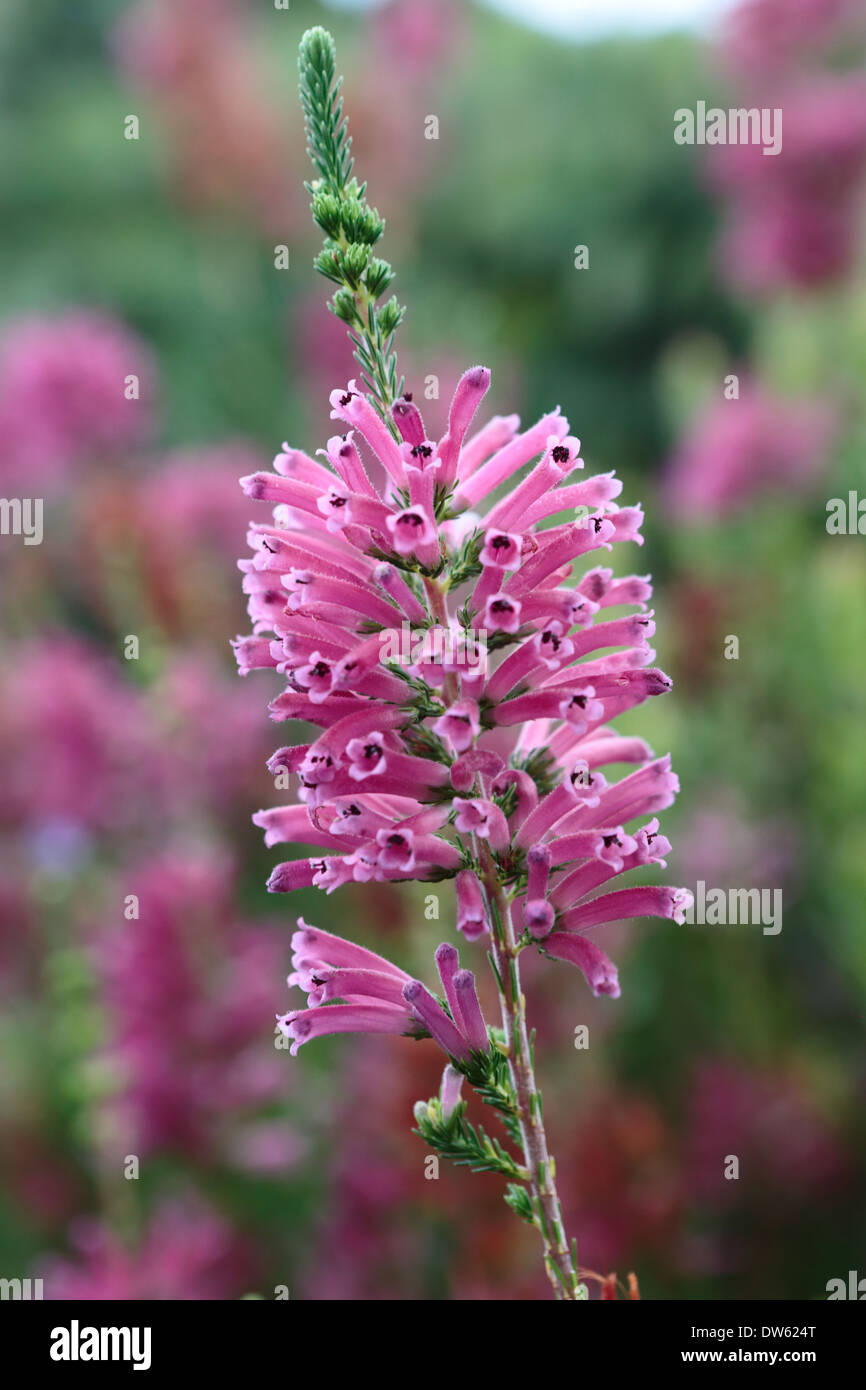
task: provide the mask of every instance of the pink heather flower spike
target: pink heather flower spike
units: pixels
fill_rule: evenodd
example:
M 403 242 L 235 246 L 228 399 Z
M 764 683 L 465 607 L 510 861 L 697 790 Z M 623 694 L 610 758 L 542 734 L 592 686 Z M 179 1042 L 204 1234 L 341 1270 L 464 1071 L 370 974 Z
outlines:
M 240 671 L 274 669 L 286 684 L 270 703 L 271 717 L 315 725 L 310 742 L 282 747 L 269 764 L 297 781 L 296 797 L 255 816 L 269 842 L 313 846 L 314 856 L 277 865 L 267 886 L 276 893 L 313 885 L 330 894 L 347 882 L 455 879 L 458 932 L 490 950 L 503 1028 L 487 1031 L 472 973 L 447 941 L 435 953 L 444 1000 L 376 953 L 299 923 L 290 982 L 307 991 L 307 1007 L 279 1017 L 294 1052 L 312 1037 L 343 1031 L 431 1036 L 449 1057 L 439 1101 L 415 1108 L 424 1142 L 524 1186 L 557 1298 L 583 1297 L 566 1237 L 538 1097 L 519 967 L 525 948 L 578 966 L 594 995 L 619 996 L 617 969 L 588 935 L 610 922 L 650 916 L 682 922 L 691 898 L 687 890 L 654 884 L 621 888 L 615 881 L 639 867 L 664 864 L 669 847 L 655 817 L 679 791 L 669 760 L 615 727 L 617 716 L 669 691 L 671 680 L 653 664 L 649 576 L 616 577 L 598 561 L 620 544 L 641 543 L 642 508 L 618 504 L 622 484 L 611 474 L 584 477 L 578 442 L 558 407 L 520 432 L 517 416 L 496 416 L 469 433 L 491 380 L 486 367 L 471 367 L 457 384 L 444 437 L 436 444 L 398 374 L 390 343 L 403 311 L 394 299 L 378 305 L 388 263 L 370 260 L 367 323 L 356 317 L 357 273 L 329 251 L 326 268 L 341 284 L 333 306 L 353 332 L 365 375 L 331 392 L 332 415 L 347 427 L 314 457 L 284 445 L 274 469 L 243 480 L 248 497 L 274 504 L 273 516 L 250 528 L 251 561 L 241 563 L 253 632 L 235 643 Z M 315 216 L 330 237 L 337 209 L 351 198 L 361 260 L 381 230 L 379 217 L 354 190 L 345 127 L 335 125 L 333 42 L 316 28 L 301 41 L 301 89 L 310 146 L 322 177 L 312 187 Z M 463 1121 L 458 1102 L 463 1077 L 498 1111 L 521 1155 L 516 1159 Z

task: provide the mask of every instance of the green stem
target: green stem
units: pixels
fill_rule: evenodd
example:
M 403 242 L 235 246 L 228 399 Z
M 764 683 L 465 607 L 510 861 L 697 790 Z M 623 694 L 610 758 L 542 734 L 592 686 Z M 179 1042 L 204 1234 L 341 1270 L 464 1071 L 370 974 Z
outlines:
M 477 844 L 484 885 L 491 911 L 492 927 L 492 948 L 508 1054 L 509 1068 L 516 1099 L 525 1163 L 530 1177 L 529 1188 L 536 1226 L 542 1238 L 545 1264 L 556 1298 L 563 1301 L 580 1301 L 579 1283 L 564 1227 L 555 1180 L 555 1163 L 549 1152 L 542 1116 L 541 1099 L 535 1079 L 533 1060 L 519 971 L 519 950 L 510 905 L 488 845 L 480 839 Z

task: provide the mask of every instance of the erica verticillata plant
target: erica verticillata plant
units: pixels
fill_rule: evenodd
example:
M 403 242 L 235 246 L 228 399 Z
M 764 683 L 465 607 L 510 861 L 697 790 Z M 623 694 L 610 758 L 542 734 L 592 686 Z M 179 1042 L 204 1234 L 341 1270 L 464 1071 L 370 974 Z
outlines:
M 330 35 L 314 28 L 301 40 L 301 96 L 316 178 L 309 184 L 314 218 L 326 236 L 317 268 L 337 285 L 329 307 L 347 324 L 359 366 L 359 377 L 330 395 L 339 430 L 315 457 L 284 445 L 270 472 L 242 479 L 247 496 L 275 504 L 272 521 L 250 527 L 251 560 L 241 562 L 254 632 L 234 643 L 240 669 L 274 668 L 288 681 L 269 708 L 274 719 L 301 721 L 322 730 L 311 742 L 280 748 L 269 763 L 272 773 L 298 776 L 298 802 L 258 813 L 268 844 L 310 845 L 316 856 L 278 864 L 268 886 L 280 893 L 314 884 L 329 893 L 349 881 L 455 880 L 456 924 L 468 950 L 487 950 L 500 998 L 501 1028 L 483 1019 L 473 976 L 447 941 L 436 950 L 436 991 L 370 950 L 298 920 L 290 984 L 304 990 L 308 1005 L 278 1018 L 294 1052 L 310 1038 L 343 1031 L 430 1037 L 446 1055 L 441 1095 L 415 1107 L 416 1128 L 429 1147 L 460 1164 L 503 1175 L 508 1205 L 538 1230 L 556 1297 L 583 1299 L 575 1246 L 566 1237 L 544 1125 L 520 975 L 520 955 L 529 948 L 578 967 L 595 995 L 619 996 L 617 969 L 595 940 L 595 928 L 614 920 L 651 915 L 681 920 L 690 895 L 669 886 L 610 887 L 622 873 L 663 860 L 668 847 L 654 814 L 671 803 L 678 788 L 667 757 L 656 758 L 642 739 L 616 733 L 610 720 L 671 686 L 653 663 L 649 581 L 579 562 L 620 542 L 640 542 L 641 509 L 616 505 L 621 486 L 611 473 L 572 482 L 584 463 L 558 407 L 522 432 L 517 416 L 495 416 L 473 431 L 472 422 L 491 383 L 487 367 L 472 367 L 457 384 L 444 437 L 429 439 L 419 407 L 398 376 L 393 338 L 404 312 L 394 297 L 382 303 L 394 271 L 372 252 L 385 226 L 355 178 Z M 502 1141 L 467 1122 L 461 1088 L 466 1083 L 498 1114 Z M 614 780 L 601 771 L 624 763 L 634 769 Z

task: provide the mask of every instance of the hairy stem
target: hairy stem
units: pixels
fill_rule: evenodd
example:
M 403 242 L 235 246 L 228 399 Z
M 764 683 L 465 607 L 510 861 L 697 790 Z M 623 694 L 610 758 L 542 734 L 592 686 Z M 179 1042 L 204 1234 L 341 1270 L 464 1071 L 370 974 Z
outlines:
M 492 952 L 498 979 L 502 1017 L 508 1052 L 509 1067 L 516 1098 L 525 1163 L 529 1174 L 529 1188 L 536 1224 L 543 1242 L 545 1265 L 557 1299 L 577 1302 L 581 1297 L 578 1279 L 565 1231 L 555 1181 L 555 1164 L 549 1153 L 542 1115 L 541 1099 L 535 1079 L 531 1045 L 526 1022 L 525 1000 L 521 989 L 519 969 L 519 949 L 509 903 L 487 842 L 479 841 L 479 854 L 483 880 L 491 909 L 492 927 Z

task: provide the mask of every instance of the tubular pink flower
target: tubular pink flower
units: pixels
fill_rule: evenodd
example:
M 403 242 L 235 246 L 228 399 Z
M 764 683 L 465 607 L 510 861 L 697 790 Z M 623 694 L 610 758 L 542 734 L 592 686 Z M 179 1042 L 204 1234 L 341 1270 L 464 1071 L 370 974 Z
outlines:
M 239 675 L 246 676 L 251 670 L 258 669 L 276 668 L 277 663 L 270 653 L 270 642 L 265 638 L 249 636 L 236 638 L 231 644 L 237 661 Z
M 601 924 L 631 917 L 656 916 L 669 918 L 682 925 L 686 913 L 694 898 L 687 889 L 656 886 L 646 886 L 619 890 L 606 894 L 578 906 L 562 914 L 560 922 L 563 931 L 582 931 Z
M 455 882 L 457 901 L 457 930 L 461 932 L 467 941 L 476 941 L 489 932 L 489 924 L 481 885 L 477 876 L 470 870 L 466 869 L 457 874 Z
M 450 1119 L 460 1100 L 464 1075 L 449 1063 L 444 1067 L 440 1089 L 440 1100 L 443 1118 L 446 1122 Z
M 473 700 L 463 700 L 455 703 L 433 724 L 433 731 L 447 743 L 453 753 L 460 754 L 471 748 L 480 731 L 479 713 L 477 703 Z
M 459 1026 L 460 1020 L 460 1009 L 454 981 L 459 969 L 459 954 L 455 946 L 449 943 L 441 943 L 435 953 L 435 961 L 442 985 L 444 994 L 453 1019 Z
M 400 1008 L 402 1001 L 403 982 L 390 973 L 360 969 L 325 967 L 317 978 L 319 982 L 311 992 L 309 1002 L 311 1008 L 337 1000 L 354 1001 L 362 998 L 371 1000 L 377 999 Z
M 311 822 L 305 806 L 301 805 L 275 807 L 257 812 L 252 818 L 253 824 L 265 830 L 265 845 L 270 848 L 279 843 L 301 843 L 318 846 L 329 845 L 351 849 L 351 843 L 347 840 L 342 843 L 331 832 L 319 828 Z
M 604 995 L 614 998 L 621 996 L 617 969 L 607 956 L 591 941 L 583 936 L 557 931 L 545 937 L 544 950 L 548 955 L 575 965 L 581 970 L 595 996 Z
M 410 621 L 418 623 L 427 621 L 426 611 L 396 570 L 390 564 L 382 563 L 374 570 L 374 579 L 379 585 L 400 607 Z
M 545 449 L 549 437 L 552 433 L 561 438 L 568 433 L 568 423 L 557 410 L 544 417 L 522 434 L 518 435 L 496 453 L 464 482 L 460 478 L 459 469 L 456 502 L 463 507 L 474 506 L 478 501 L 491 494 L 524 465 L 529 462 Z
M 633 867 L 637 867 L 643 862 L 652 862 L 647 860 L 641 861 L 634 855 L 623 860 L 622 867 L 618 872 L 611 863 L 598 859 L 587 860 L 557 879 L 549 895 L 549 901 L 556 910 L 561 910 L 574 904 L 603 883 Z
M 527 900 L 524 906 L 524 923 L 531 936 L 537 940 L 542 940 L 551 932 L 555 919 L 555 912 L 549 901 L 543 899 Z
M 323 861 L 304 859 L 282 863 L 275 866 L 267 882 L 267 890 L 272 893 L 286 893 L 295 891 L 300 888 L 312 886 L 317 870 L 317 865 Z
M 493 675 L 487 681 L 484 692 L 489 701 L 498 701 L 524 681 L 531 681 L 535 673 L 557 671 L 575 656 L 574 642 L 564 634 L 567 630 L 565 623 L 554 620 L 521 645 L 504 660 Z
M 459 969 L 458 951 L 446 942 L 436 951 L 436 962 L 452 1015 L 451 1019 L 426 987 L 380 956 L 345 939 L 309 926 L 299 917 L 299 928 L 292 937 L 293 957 L 288 986 L 301 988 L 308 996 L 308 1009 L 277 1016 L 281 1031 L 292 1040 L 292 1055 L 309 1038 L 344 1032 L 386 1032 L 418 1035 L 420 1024 L 451 1057 L 467 1063 L 473 1050 L 488 1051 L 488 1036 L 471 972 Z
M 404 441 L 411 446 L 417 446 L 425 443 L 427 438 L 423 420 L 418 406 L 414 403 L 411 393 L 407 393 L 398 399 L 393 406 L 392 414 Z
M 603 774 L 590 772 L 587 762 L 579 758 L 567 771 L 555 788 L 539 804 L 533 813 L 524 820 L 515 841 L 520 847 L 527 848 L 552 828 L 563 816 L 580 808 L 585 808 L 587 813 L 599 805 L 602 792 L 607 784 Z
M 520 420 L 517 414 L 506 416 L 494 416 L 465 444 L 460 453 L 460 475 L 463 480 L 468 479 L 483 462 L 493 454 L 500 450 L 514 438 L 519 428 Z
M 491 750 L 483 750 L 476 747 L 457 758 L 451 767 L 450 777 L 452 785 L 456 791 L 469 792 L 473 787 L 476 777 L 480 779 L 482 788 L 486 787 L 489 782 L 502 774 L 505 766 L 502 758 Z
M 296 968 L 341 967 L 390 972 L 405 981 L 408 976 L 380 955 L 353 942 L 308 924 L 302 916 L 297 921 L 297 929 L 292 936 L 293 964 Z M 290 984 L 301 983 L 292 976 Z
M 434 566 L 439 558 L 439 545 L 437 531 L 424 508 L 417 506 L 413 506 L 386 517 L 386 526 L 398 554 L 402 556 L 416 556 L 420 564 L 428 567 Z
M 353 430 L 342 436 L 333 436 L 328 442 L 325 454 L 328 460 L 339 474 L 343 482 L 348 489 L 358 494 L 376 498 L 376 491 L 366 471 L 353 438 Z
M 448 1017 L 430 992 L 422 983 L 416 980 L 411 980 L 404 986 L 403 997 L 415 1015 L 425 1026 L 433 1038 L 448 1055 L 459 1061 L 469 1062 L 471 1054 L 471 1048 L 460 1030 Z
M 484 614 L 484 627 L 493 633 L 500 632 L 514 634 L 519 630 L 521 619 L 521 604 L 519 600 L 513 599 L 503 592 L 499 592 L 486 599 Z
M 489 842 L 491 850 L 502 851 L 507 847 L 510 837 L 506 820 L 501 810 L 492 802 L 481 798 L 459 801 L 455 825 L 461 833 L 472 833 Z
M 555 513 L 578 508 L 588 508 L 592 513 L 602 509 L 622 493 L 622 482 L 611 473 L 594 476 L 581 482 L 557 489 L 543 496 L 527 508 L 521 519 L 521 523 L 525 528 Z M 577 525 L 587 525 L 588 517 Z
M 551 867 L 555 861 L 550 847 L 544 844 L 539 843 L 530 847 L 527 856 L 527 886 L 526 891 L 528 900 L 543 899 L 546 893 Z
M 596 729 L 591 737 L 582 743 L 582 752 L 590 768 L 619 762 L 642 763 L 654 757 L 648 744 L 642 739 L 606 734 L 604 730 Z
M 398 447 L 381 418 L 366 397 L 358 391 L 356 382 L 353 378 L 345 391 L 335 390 L 330 394 L 331 416 L 357 428 L 397 486 L 404 487 L 406 483 L 404 464 Z
M 355 1002 L 291 1012 L 276 1018 L 281 1031 L 291 1042 L 290 1055 L 296 1056 L 299 1048 L 312 1038 L 341 1033 L 382 1033 L 405 1034 L 412 1032 L 412 1015 L 409 1009 L 385 1003 L 362 1003 Z
M 607 717 L 606 706 L 601 700 L 595 698 L 597 689 L 592 684 L 575 691 L 565 689 L 539 689 L 525 696 L 519 696 L 500 705 L 492 713 L 493 723 L 507 727 L 531 720 L 546 718 L 563 719 L 579 733 L 584 733 L 593 725 L 599 723 Z
M 333 480 L 324 466 L 301 450 L 293 449 L 284 442 L 280 453 L 276 455 L 273 461 L 273 469 L 281 476 L 299 482 L 304 482 L 320 488 L 327 488 Z
M 560 436 L 553 434 L 545 441 L 546 447 L 542 458 L 521 483 L 489 513 L 488 524 L 504 530 L 516 524 L 537 501 L 551 491 L 572 468 L 584 466 L 578 454 L 580 441 L 568 435 Z
M 490 385 L 490 370 L 480 366 L 469 369 L 460 379 L 450 407 L 448 431 L 438 446 L 438 452 L 442 462 L 442 483 L 449 487 L 457 475 L 459 454 L 469 425 Z
M 506 585 L 508 592 L 518 595 L 536 588 L 544 581 L 564 569 L 570 573 L 574 560 L 608 542 L 615 529 L 608 519 L 596 517 L 542 533 L 537 549 L 525 562 L 517 573 L 511 576 Z M 591 617 L 603 589 L 600 582 L 587 588 L 583 582 L 576 587 L 575 596 L 584 599 L 584 608 L 587 618 Z
M 489 1046 L 488 1035 L 476 989 L 474 975 L 471 971 L 464 969 L 458 971 L 454 977 L 453 983 L 459 1010 L 461 1030 L 472 1050 L 486 1052 Z

